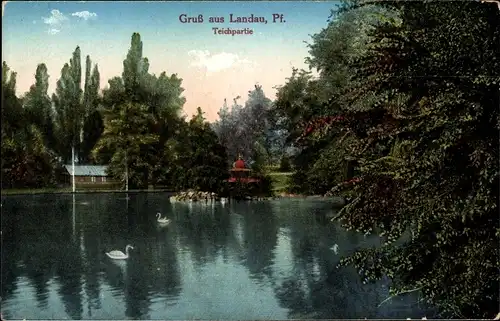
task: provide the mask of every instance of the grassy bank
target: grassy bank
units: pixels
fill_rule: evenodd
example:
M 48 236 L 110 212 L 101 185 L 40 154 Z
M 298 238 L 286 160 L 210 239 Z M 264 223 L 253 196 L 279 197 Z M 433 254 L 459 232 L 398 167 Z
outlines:
M 273 182 L 273 189 L 275 193 L 280 193 L 287 192 L 288 190 L 289 185 L 290 181 L 290 177 L 292 174 L 292 172 L 281 172 L 275 171 L 277 172 L 270 172 L 269 174 Z

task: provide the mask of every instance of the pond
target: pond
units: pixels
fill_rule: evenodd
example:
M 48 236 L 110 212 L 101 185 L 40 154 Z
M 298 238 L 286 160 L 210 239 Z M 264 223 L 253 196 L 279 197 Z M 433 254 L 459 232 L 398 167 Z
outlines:
M 360 247 L 378 245 L 378 239 L 348 232 L 321 217 L 332 213 L 331 204 L 323 199 L 293 199 L 208 205 L 204 204 L 170 203 L 168 195 L 156 193 L 127 194 L 100 194 L 7 196 L 2 198 L 2 312 L 5 319 L 250 319 L 363 318 L 420 318 L 430 311 L 421 305 L 416 294 L 390 300 L 380 305 L 388 296 L 388 281 L 364 285 L 352 268 L 333 269 L 340 259 Z M 133 246 L 128 260 L 118 261 L 108 258 L 104 253 L 116 249 L 123 251 L 128 243 Z M 155 215 L 158 211 L 172 220 L 168 227 L 158 226 Z M 338 251 L 331 250 L 336 243 Z

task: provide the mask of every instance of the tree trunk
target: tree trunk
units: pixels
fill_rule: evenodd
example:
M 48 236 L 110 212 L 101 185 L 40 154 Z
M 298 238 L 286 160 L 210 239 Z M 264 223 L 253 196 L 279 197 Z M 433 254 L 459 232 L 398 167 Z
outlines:
M 129 186 L 128 179 L 129 181 L 128 172 L 128 151 L 126 151 L 125 154 L 125 185 L 125 190 L 128 191 Z
M 72 147 L 72 190 L 74 194 L 76 190 L 75 177 L 75 149 L 73 145 Z

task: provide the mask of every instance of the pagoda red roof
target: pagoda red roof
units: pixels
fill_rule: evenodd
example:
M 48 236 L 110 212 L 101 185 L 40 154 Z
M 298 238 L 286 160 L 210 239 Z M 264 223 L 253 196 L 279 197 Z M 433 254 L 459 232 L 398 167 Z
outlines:
M 234 162 L 233 167 L 233 168 L 237 168 L 242 169 L 246 167 L 245 164 L 245 163 L 242 159 L 238 159 L 238 160 Z

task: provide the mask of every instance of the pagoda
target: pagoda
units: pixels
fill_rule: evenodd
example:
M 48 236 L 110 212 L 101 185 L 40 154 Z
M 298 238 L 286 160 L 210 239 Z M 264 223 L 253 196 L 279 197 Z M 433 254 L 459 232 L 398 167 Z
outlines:
M 234 183 L 238 182 L 243 183 L 258 183 L 260 180 L 256 178 L 251 177 L 251 169 L 247 168 L 245 161 L 243 160 L 241 155 L 239 155 L 238 160 L 235 161 L 231 170 L 230 171 L 230 178 L 226 181 L 229 183 Z

